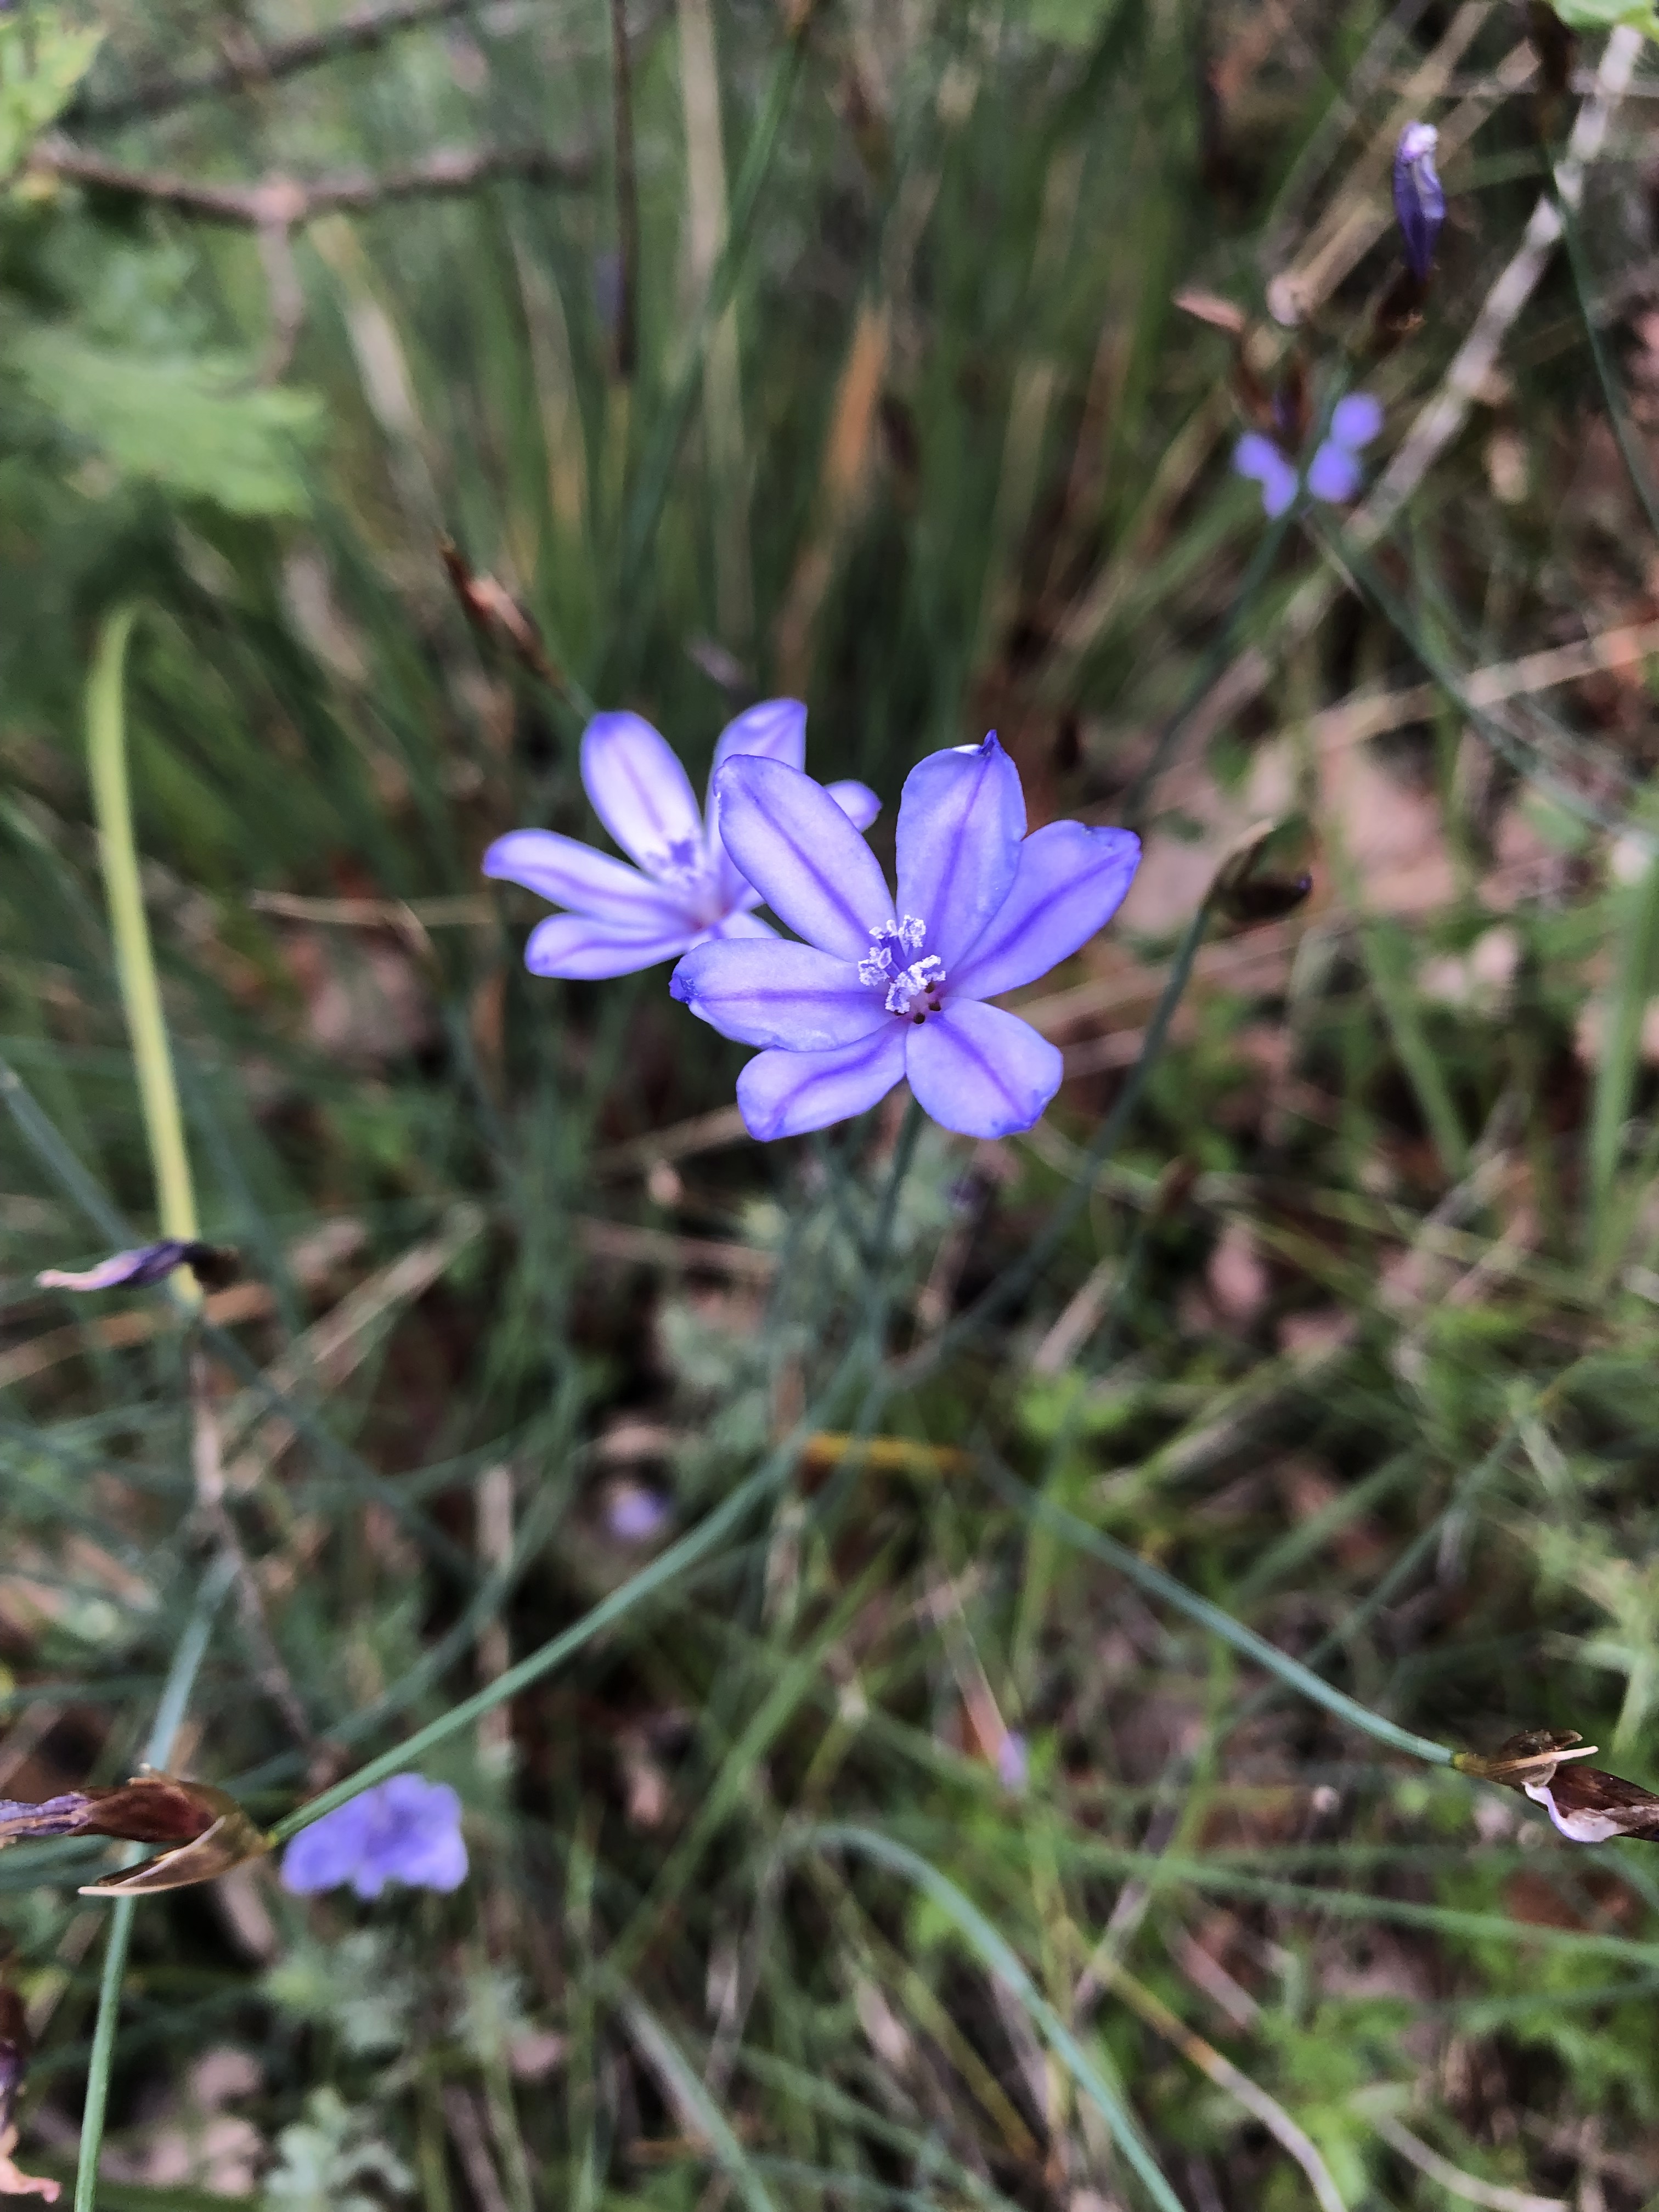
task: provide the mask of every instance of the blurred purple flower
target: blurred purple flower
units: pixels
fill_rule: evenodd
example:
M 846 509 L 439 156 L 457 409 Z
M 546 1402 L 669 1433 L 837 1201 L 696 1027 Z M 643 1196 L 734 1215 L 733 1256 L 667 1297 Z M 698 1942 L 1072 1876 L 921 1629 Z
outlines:
M 1306 471 L 1306 486 L 1315 498 L 1334 504 L 1355 497 L 1362 479 L 1358 452 L 1377 435 L 1382 422 L 1382 407 L 1371 395 L 1362 392 L 1346 395 L 1334 408 L 1328 435 L 1317 448 Z M 1232 462 L 1237 473 L 1261 483 L 1264 511 L 1275 519 L 1291 506 L 1303 477 L 1296 462 L 1270 437 L 1253 431 L 1239 440 Z
M 625 1480 L 613 1485 L 606 1507 L 605 1523 L 609 1533 L 617 1541 L 635 1545 L 647 1541 L 659 1534 L 672 1513 L 669 1499 L 642 1484 Z
M 1445 195 L 1433 161 L 1438 135 L 1433 125 L 1414 120 L 1405 127 L 1400 138 L 1393 169 L 1393 195 L 1407 262 L 1419 283 L 1426 279 L 1432 266 L 1437 242 L 1446 214 Z
M 734 757 L 755 755 L 800 770 L 805 757 L 806 708 L 798 702 L 779 698 L 754 706 L 727 726 L 716 744 L 707 824 L 681 763 L 656 730 L 633 713 L 604 713 L 590 722 L 581 742 L 581 777 L 595 811 L 616 841 L 639 865 L 635 869 L 567 836 L 532 829 L 507 833 L 490 845 L 481 863 L 485 876 L 513 881 L 570 910 L 538 924 L 526 945 L 526 965 L 538 975 L 595 980 L 638 971 L 678 955 L 712 937 L 770 937 L 775 933 L 752 914 L 762 900 L 735 867 L 723 844 L 712 795 L 721 766 Z M 833 800 L 858 829 L 866 827 L 880 809 L 868 787 L 848 781 L 827 787 Z
M 1027 836 L 1019 775 L 993 733 L 981 744 L 934 752 L 911 771 L 903 788 L 896 832 L 898 896 L 895 903 L 872 853 L 829 795 L 797 769 L 753 757 L 728 762 L 716 781 L 721 830 L 734 859 L 779 917 L 806 942 L 706 942 L 676 967 L 670 992 L 724 1035 L 766 1048 L 739 1075 L 737 1100 L 750 1134 L 765 1140 L 823 1127 L 870 1108 L 905 1077 L 922 1109 L 948 1129 L 988 1139 L 1030 1127 L 1056 1091 L 1063 1072 L 1060 1052 L 1024 1021 L 983 1001 L 1036 980 L 1097 933 L 1121 904 L 1138 864 L 1139 842 L 1132 833 L 1062 820 Z
M 458 1887 L 468 1871 L 467 1854 L 460 1830 L 461 1802 L 453 1789 L 406 1772 L 368 1790 L 302 1830 L 288 1844 L 281 1869 L 282 1885 L 291 1892 L 306 1895 L 350 1884 L 361 1899 L 376 1899 L 389 1881 L 447 1893 Z
M 1029 1747 L 1023 1734 L 1013 1730 L 1005 1730 L 997 1750 L 996 1765 L 999 1778 L 1004 1788 L 1012 1792 L 1023 1791 L 1026 1785 L 1029 1773 Z
M 85 1292 L 123 1285 L 143 1287 L 161 1282 L 177 1267 L 188 1261 L 199 1247 L 189 1242 L 167 1240 L 113 1255 L 83 1272 L 46 1269 L 35 1276 L 38 1285 Z

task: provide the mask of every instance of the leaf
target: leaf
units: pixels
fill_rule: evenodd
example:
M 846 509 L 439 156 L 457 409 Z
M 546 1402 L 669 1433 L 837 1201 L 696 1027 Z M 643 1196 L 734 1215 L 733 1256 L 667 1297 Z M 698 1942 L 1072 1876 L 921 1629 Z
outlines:
M 1076 49 L 1088 47 L 1101 35 L 1117 0 L 1030 0 L 1029 27 L 1035 34 Z
M 1574 31 L 1600 31 L 1624 26 L 1638 29 L 1651 38 L 1659 39 L 1659 11 L 1650 0 L 1550 0 L 1554 12 L 1564 24 Z
M 55 10 L 36 8 L 26 27 L 21 18 L 0 19 L 0 180 L 9 179 L 23 161 L 34 138 L 62 112 L 93 61 L 104 34 L 98 28 L 76 29 L 62 22 Z
M 222 356 L 157 357 L 94 345 L 58 324 L 23 330 L 11 342 L 7 359 L 33 400 L 73 438 L 94 447 L 125 476 L 153 482 L 180 497 L 207 500 L 239 516 L 300 514 L 308 507 L 301 449 L 321 420 L 318 404 L 309 395 L 284 390 L 237 388 L 239 366 Z

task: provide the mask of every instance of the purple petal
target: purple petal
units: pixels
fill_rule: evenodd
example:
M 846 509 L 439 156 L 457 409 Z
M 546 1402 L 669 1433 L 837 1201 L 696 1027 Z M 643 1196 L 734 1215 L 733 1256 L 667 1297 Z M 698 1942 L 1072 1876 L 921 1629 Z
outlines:
M 751 756 L 729 760 L 715 779 L 714 799 L 719 832 L 735 866 L 780 919 L 799 936 L 828 952 L 856 962 L 870 953 L 872 931 L 892 916 L 892 902 L 878 866 L 849 820 L 832 799 L 805 775 L 782 763 Z
M 750 1135 L 762 1141 L 808 1133 L 851 1117 L 876 1104 L 904 1076 L 906 1024 L 890 1019 L 871 1037 L 832 1051 L 806 1054 L 775 1050 L 763 1052 L 744 1067 L 737 1084 L 737 1100 Z
M 1241 438 L 1234 451 L 1233 465 L 1237 473 L 1261 483 L 1263 508 L 1269 518 L 1276 518 L 1288 508 L 1296 495 L 1297 471 L 1272 441 L 1261 434 L 1250 433 Z
M 349 1801 L 298 1832 L 286 1846 L 281 1867 L 281 1884 L 293 1893 L 307 1894 L 334 1888 L 355 1879 L 361 1865 L 374 1814 L 370 1792 Z
M 721 905 L 727 907 L 758 903 L 758 898 L 726 850 L 719 833 L 714 786 L 720 769 L 728 759 L 739 757 L 771 758 L 800 771 L 805 766 L 806 708 L 800 702 L 782 698 L 760 702 L 727 725 L 717 741 L 708 784 L 707 838 L 709 857 L 718 874 Z
M 942 958 L 948 976 L 954 960 L 967 951 L 1006 898 L 1014 878 L 1027 817 L 1018 770 L 992 732 L 979 747 L 951 749 L 930 755 L 912 769 L 903 786 L 896 828 L 897 915 L 914 915 L 927 923 L 925 952 Z
M 693 940 L 694 946 L 703 943 L 730 939 L 762 939 L 776 942 L 778 933 L 752 911 L 740 908 L 729 913 Z
M 787 697 L 762 702 L 742 713 L 726 726 L 716 741 L 709 785 L 726 760 L 734 757 L 761 757 L 780 761 L 797 769 L 804 769 L 807 709 L 802 702 Z
M 946 1128 L 981 1139 L 1005 1136 L 1032 1127 L 1058 1089 L 1063 1074 L 1062 1054 L 1027 1024 L 1006 1011 L 968 1000 L 956 1002 L 920 1024 L 905 1024 L 905 1071 L 915 1097 L 929 1116 Z
M 867 829 L 881 811 L 881 800 L 869 787 L 854 780 L 842 780 L 825 785 L 824 789 L 856 829 L 861 831 Z
M 1333 410 L 1328 436 L 1331 442 L 1350 453 L 1356 453 L 1377 436 L 1382 426 L 1383 410 L 1380 403 L 1370 393 L 1357 392 L 1341 398 Z
M 1308 487 L 1316 499 L 1338 504 L 1353 499 L 1360 486 L 1361 466 L 1352 453 L 1329 438 L 1318 447 L 1308 472 Z
M 704 852 L 702 817 L 684 769 L 658 731 L 632 713 L 608 713 L 594 717 L 583 735 L 580 757 L 581 778 L 595 811 L 617 842 L 652 876 L 684 875 L 702 866 Z
M 115 1254 L 85 1271 L 48 1269 L 38 1273 L 37 1285 L 82 1292 L 122 1285 L 142 1287 L 159 1283 L 185 1261 L 191 1251 L 203 1249 L 176 1240 L 167 1240 Z
M 987 1000 L 1036 980 L 1092 937 L 1111 917 L 1127 893 L 1139 859 L 1139 840 L 1130 831 L 1062 821 L 1048 824 L 1024 839 L 1010 894 L 966 958 L 948 974 L 951 1000 Z
M 860 981 L 854 964 L 805 945 L 775 940 L 729 939 L 708 943 L 686 954 L 671 977 L 670 994 L 724 1036 L 741 1042 L 800 1053 L 817 1053 L 852 1042 L 894 1021 L 878 992 Z
M 1029 1748 L 1024 1736 L 1018 1731 L 1006 1729 L 997 1747 L 996 1765 L 999 1778 L 1004 1787 L 1018 1793 L 1025 1788 L 1029 1775 Z
M 460 1831 L 461 1801 L 447 1784 L 434 1784 L 415 1773 L 395 1776 L 366 1794 L 374 1803 L 374 1817 L 363 1863 L 354 1881 L 360 1896 L 374 1896 L 388 1879 L 446 1892 L 457 1887 L 467 1873 L 467 1857 Z
M 676 957 L 686 950 L 695 932 L 684 920 L 675 928 L 636 930 L 579 915 L 556 915 L 544 921 L 532 932 L 525 951 L 525 965 L 533 975 L 575 980 L 598 980 L 637 972 Z
M 509 833 L 495 840 L 485 852 L 481 865 L 484 876 L 514 882 L 560 907 L 633 928 L 666 928 L 680 919 L 682 908 L 674 895 L 632 867 L 568 836 L 544 830 L 526 830 Z

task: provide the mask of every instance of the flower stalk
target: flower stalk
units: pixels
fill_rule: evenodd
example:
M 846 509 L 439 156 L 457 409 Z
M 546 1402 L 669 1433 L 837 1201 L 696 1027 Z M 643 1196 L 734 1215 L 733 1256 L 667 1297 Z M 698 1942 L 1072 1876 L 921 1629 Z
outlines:
M 107 615 L 100 626 L 86 696 L 87 734 L 92 796 L 121 999 L 127 1024 L 163 1237 L 188 1246 L 198 1242 L 198 1222 L 175 1076 L 143 905 L 134 836 L 126 756 L 125 677 L 127 648 L 137 609 L 129 603 Z M 173 1276 L 173 1293 L 188 1310 L 199 1306 L 203 1292 L 193 1273 L 180 1270 Z

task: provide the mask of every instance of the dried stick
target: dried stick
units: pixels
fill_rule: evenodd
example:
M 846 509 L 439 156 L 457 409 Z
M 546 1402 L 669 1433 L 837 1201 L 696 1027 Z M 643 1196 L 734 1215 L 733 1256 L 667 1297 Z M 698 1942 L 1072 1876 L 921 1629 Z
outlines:
M 216 184 L 161 172 L 141 170 L 107 160 L 59 136 L 37 143 L 27 162 L 28 172 L 172 208 L 180 214 L 260 233 L 286 232 L 328 214 L 363 212 L 384 203 L 407 198 L 462 194 L 488 183 L 510 179 L 564 187 L 580 186 L 592 174 L 592 156 L 586 152 L 564 153 L 547 147 L 441 149 L 420 161 L 381 173 L 345 173 L 307 182 L 282 175 L 272 175 L 252 185 Z
M 207 62 L 172 76 L 155 76 L 108 99 L 76 103 L 75 121 L 88 128 L 114 127 L 138 119 L 161 116 L 196 102 L 273 83 L 352 54 L 368 52 L 406 31 L 437 24 L 460 15 L 482 13 L 485 29 L 492 27 L 492 18 L 512 10 L 476 9 L 472 0 L 392 0 L 389 6 L 356 9 L 327 27 L 276 42 L 262 49 Z M 632 34 L 637 41 L 645 40 L 665 17 L 668 0 L 653 0 Z
M 466 12 L 472 0 L 393 0 L 389 6 L 358 9 L 325 29 L 303 34 L 243 55 L 229 55 L 169 77 L 142 82 L 129 91 L 101 101 L 88 101 L 77 110 L 78 119 L 93 125 L 112 126 L 141 118 L 158 116 L 191 103 L 300 73 L 348 54 L 368 51 L 400 33 Z

